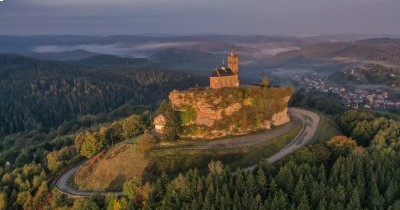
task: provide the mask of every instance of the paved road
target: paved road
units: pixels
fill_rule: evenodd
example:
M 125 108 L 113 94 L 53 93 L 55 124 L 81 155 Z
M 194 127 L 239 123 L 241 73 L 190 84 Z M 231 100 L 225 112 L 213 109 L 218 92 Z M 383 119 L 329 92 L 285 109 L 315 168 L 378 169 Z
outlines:
M 57 179 L 55 184 L 57 189 L 62 193 L 66 194 L 70 196 L 83 197 L 87 197 L 95 195 L 100 195 L 113 194 L 118 196 L 123 194 L 121 193 L 123 192 L 109 192 L 105 193 L 99 192 L 94 192 L 80 191 L 75 189 L 69 185 L 69 180 L 76 172 L 81 166 L 87 162 L 87 160 L 86 160 L 82 162 L 73 167 L 67 171 Z
M 294 108 L 290 108 L 289 110 L 292 120 L 292 122 L 269 132 L 237 137 L 233 137 L 225 139 L 212 141 L 204 145 L 198 145 L 184 149 L 203 149 L 226 148 L 233 148 L 266 142 L 287 132 L 294 128 L 296 124 L 295 121 L 299 121 L 302 122 L 302 128 L 298 135 L 286 146 L 278 152 L 271 156 L 268 160 L 269 162 L 273 163 L 293 152 L 310 141 L 313 137 L 317 129 L 319 123 L 320 117 L 316 114 L 310 111 Z M 79 191 L 72 188 L 68 184 L 69 179 L 73 176 L 80 167 L 82 165 L 86 163 L 86 160 L 68 170 L 56 180 L 56 188 L 61 192 L 70 196 L 85 197 L 95 195 L 104 195 L 109 193 Z M 251 170 L 255 169 L 258 165 L 254 165 L 246 169 Z M 121 195 L 121 192 L 114 192 L 111 194 Z
M 212 140 L 205 142 L 202 144 L 193 145 L 186 148 L 181 148 L 179 149 L 197 150 L 218 149 L 231 148 L 235 148 L 263 143 L 271 140 L 288 132 L 296 127 L 297 123 L 301 122 L 300 118 L 295 114 L 291 114 L 292 120 L 288 123 L 272 130 L 262 132 L 254 134 L 243 135 L 243 136 L 230 137 L 218 140 Z
M 273 155 L 267 159 L 270 163 L 273 163 L 281 159 L 287 155 L 295 151 L 305 144 L 309 143 L 312 139 L 318 127 L 320 119 L 319 115 L 307 110 L 304 110 L 296 108 L 290 108 L 290 112 L 301 120 L 303 125 L 302 129 L 299 133 L 289 144 Z M 246 168 L 249 170 L 253 170 L 258 166 L 256 165 Z

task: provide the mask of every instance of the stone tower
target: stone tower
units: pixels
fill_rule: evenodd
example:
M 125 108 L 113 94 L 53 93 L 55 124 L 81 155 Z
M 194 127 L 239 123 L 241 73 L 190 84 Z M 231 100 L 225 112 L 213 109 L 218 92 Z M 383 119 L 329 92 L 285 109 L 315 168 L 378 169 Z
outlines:
M 238 75 L 239 67 L 239 58 L 238 56 L 235 52 L 234 48 L 232 48 L 231 52 L 228 56 L 228 68 L 230 68 L 234 74 Z

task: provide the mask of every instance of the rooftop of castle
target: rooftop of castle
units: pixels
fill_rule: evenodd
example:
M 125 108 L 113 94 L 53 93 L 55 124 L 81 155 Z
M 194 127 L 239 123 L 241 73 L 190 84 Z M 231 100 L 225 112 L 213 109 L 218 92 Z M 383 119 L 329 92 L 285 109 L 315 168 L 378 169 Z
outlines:
M 212 77 L 217 77 L 230 76 L 234 75 L 234 73 L 230 68 L 222 67 L 219 69 L 214 70 L 211 76 Z

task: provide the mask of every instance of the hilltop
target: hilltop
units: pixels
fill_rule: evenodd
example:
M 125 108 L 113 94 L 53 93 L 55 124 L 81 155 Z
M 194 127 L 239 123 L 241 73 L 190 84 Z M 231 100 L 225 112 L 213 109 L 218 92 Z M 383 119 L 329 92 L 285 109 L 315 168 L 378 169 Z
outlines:
M 82 59 L 71 61 L 69 62 L 71 63 L 86 66 L 143 66 L 147 64 L 148 64 L 148 60 L 145 58 L 127 58 L 110 55 L 100 54 L 96 55 Z
M 65 61 L 76 60 L 85 59 L 90 58 L 90 57 L 99 55 L 99 54 L 84 50 L 78 49 L 79 50 L 74 50 L 62 52 L 46 52 L 42 53 L 34 52 L 22 53 L 22 55 L 33 58 L 43 60 Z
M 377 64 L 367 64 L 362 66 L 351 69 L 344 71 L 340 71 L 336 72 L 328 77 L 333 81 L 340 83 L 348 82 L 352 82 L 358 84 L 372 84 L 389 86 L 394 87 L 400 87 L 400 68 L 393 67 L 389 67 Z
M 269 129 L 273 126 L 281 125 L 290 121 L 287 110 L 289 100 L 292 92 L 291 88 L 269 88 L 257 86 L 245 86 L 219 89 L 197 88 L 181 91 L 172 91 L 169 96 L 172 105 L 176 111 L 178 111 L 182 128 L 181 138 L 196 138 L 207 139 L 220 138 L 229 135 L 239 135 L 248 133 L 263 129 Z
M 307 45 L 298 50 L 281 53 L 268 59 L 269 65 L 276 66 L 293 61 L 301 59 L 329 59 L 346 58 L 364 60 L 379 61 L 386 62 L 391 64 L 400 65 L 400 39 L 382 38 L 378 38 L 374 39 L 369 39 L 352 42 L 339 42 L 319 43 Z

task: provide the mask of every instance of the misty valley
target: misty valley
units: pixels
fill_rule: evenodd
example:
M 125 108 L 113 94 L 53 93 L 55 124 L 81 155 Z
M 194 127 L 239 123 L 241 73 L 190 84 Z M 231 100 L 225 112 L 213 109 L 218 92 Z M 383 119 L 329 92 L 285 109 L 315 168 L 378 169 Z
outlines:
M 357 35 L 299 36 L 233 35 L 127 35 L 121 36 L 69 35 L 38 35 L 24 36 L 0 35 L 0 209 L 288 209 L 400 209 L 400 118 L 400 38 L 396 36 Z

